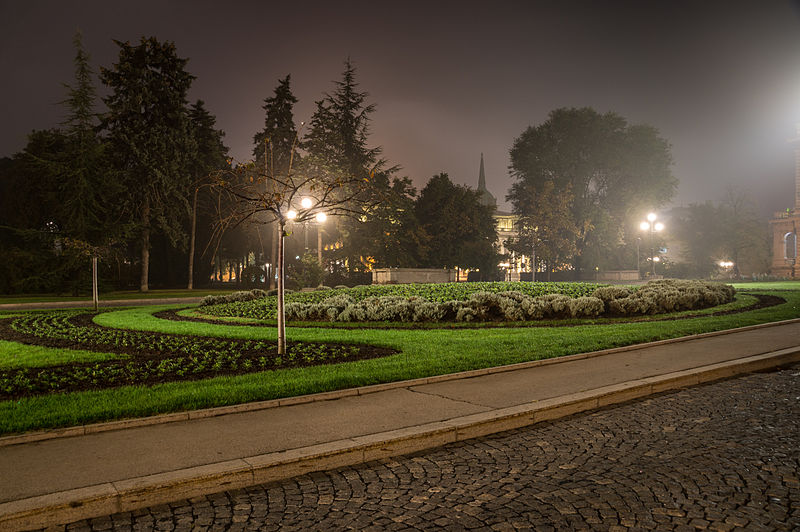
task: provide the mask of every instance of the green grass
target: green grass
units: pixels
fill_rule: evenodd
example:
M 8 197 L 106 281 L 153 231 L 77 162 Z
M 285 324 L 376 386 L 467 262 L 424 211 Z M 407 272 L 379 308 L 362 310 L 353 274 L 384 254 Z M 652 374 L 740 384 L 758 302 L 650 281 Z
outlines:
M 121 300 L 133 300 L 190 297 L 201 297 L 207 295 L 220 295 L 232 293 L 236 290 L 229 289 L 167 289 L 163 290 L 151 290 L 147 292 L 131 291 L 117 291 L 100 294 L 100 301 Z M 39 294 L 35 295 L 8 295 L 0 296 L 0 304 L 18 304 L 29 303 L 86 301 L 91 299 L 91 295 L 77 296 L 70 296 L 54 294 Z
M 584 325 L 572 327 L 521 327 L 453 330 L 445 329 L 411 330 L 306 328 L 288 327 L 287 332 L 290 341 L 326 341 L 367 343 L 399 349 L 401 353 L 384 358 L 297 369 L 282 370 L 192 382 L 177 382 L 149 387 L 127 387 L 97 391 L 43 396 L 0 402 L 0 433 L 11 433 L 240 403 L 306 394 L 536 360 L 718 330 L 800 317 L 800 290 L 770 292 L 787 299 L 787 303 L 774 307 L 724 316 L 708 316 L 672 321 Z M 168 321 L 155 318 L 152 313 L 172 306 L 153 306 L 106 312 L 97 316 L 95 322 L 106 326 L 171 333 L 251 339 L 275 339 L 275 328 Z M 0 358 L 6 358 L 6 349 L 0 344 Z
M 739 282 L 729 283 L 738 290 L 750 291 L 779 290 L 800 290 L 800 280 L 793 281 L 783 281 L 761 282 Z
M 95 362 L 117 358 L 125 358 L 125 356 L 111 353 L 100 353 L 91 351 L 62 349 L 18 343 L 0 340 L 0 369 L 28 367 L 40 367 L 78 362 Z

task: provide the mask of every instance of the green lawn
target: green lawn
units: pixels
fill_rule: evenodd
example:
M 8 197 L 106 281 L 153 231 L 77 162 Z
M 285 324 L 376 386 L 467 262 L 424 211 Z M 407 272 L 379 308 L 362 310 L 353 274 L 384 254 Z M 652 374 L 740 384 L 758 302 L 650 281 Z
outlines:
M 780 295 L 788 302 L 775 307 L 724 316 L 707 316 L 671 321 L 594 324 L 569 327 L 520 327 L 457 329 L 379 329 L 351 328 L 345 329 L 288 327 L 288 341 L 328 341 L 375 344 L 400 350 L 398 354 L 384 358 L 296 369 L 289 369 L 189 382 L 175 382 L 149 387 L 127 387 L 97 391 L 43 396 L 0 402 L 0 433 L 11 433 L 240 403 L 319 392 L 529 361 L 699 333 L 800 317 L 800 283 L 757 285 L 749 283 L 741 289 Z M 105 312 L 95 318 L 96 323 L 104 326 L 192 335 L 256 339 L 275 339 L 275 328 L 168 321 L 155 318 L 152 313 L 171 306 L 151 306 Z M 2 342 L 0 346 L 0 359 L 5 365 L 26 364 L 41 365 L 61 356 L 96 356 Z M 778 286 L 783 290 L 766 290 Z

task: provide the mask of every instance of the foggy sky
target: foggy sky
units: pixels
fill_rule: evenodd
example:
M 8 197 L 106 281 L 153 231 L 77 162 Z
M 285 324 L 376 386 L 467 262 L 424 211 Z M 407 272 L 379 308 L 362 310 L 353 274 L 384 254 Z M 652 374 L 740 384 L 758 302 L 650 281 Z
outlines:
M 253 135 L 263 127 L 263 99 L 271 96 L 279 78 L 292 74 L 296 121 L 309 120 L 316 101 L 335 88 L 347 56 L 355 63 L 357 80 L 378 108 L 372 116 L 370 146 L 383 145 L 385 157 L 421 188 L 433 174 L 446 171 L 455 182 L 477 186 L 480 153 L 484 154 L 488 187 L 506 209 L 504 198 L 512 181 L 508 174 L 508 150 L 527 126 L 541 124 L 553 108 L 590 106 L 601 112 L 616 111 L 630 122 L 654 125 L 673 146 L 674 174 L 681 182 L 673 205 L 721 199 L 729 185 L 751 192 L 763 214 L 793 206 L 794 156 L 787 143 L 800 119 L 800 9 L 797 1 L 552 1 L 302 2 L 290 7 L 277 2 L 152 2 L 0 0 L 0 98 L 0 156 L 10 156 L 23 148 L 30 130 L 56 127 L 63 119 L 64 83 L 74 82 L 72 35 L 80 28 L 95 71 L 117 61 L 118 49 L 111 39 L 138 43 L 142 35 L 175 42 L 180 56 L 190 58 L 186 69 L 197 77 L 190 93 L 191 100 L 202 99 L 215 116 L 233 156 L 241 161 L 251 157 Z

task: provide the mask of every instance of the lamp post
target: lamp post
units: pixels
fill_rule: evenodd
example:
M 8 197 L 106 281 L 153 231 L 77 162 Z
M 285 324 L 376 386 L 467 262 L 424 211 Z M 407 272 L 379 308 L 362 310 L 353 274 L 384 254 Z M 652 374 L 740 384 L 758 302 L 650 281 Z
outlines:
M 320 266 L 322 266 L 322 237 L 321 239 L 322 224 L 327 220 L 327 214 L 324 212 L 318 212 L 315 217 L 317 224 L 317 256 Z
M 637 269 L 636 267 L 637 273 L 637 279 L 640 279 L 640 246 L 641 238 L 637 236 L 636 241 L 636 251 Z
M 652 275 L 655 276 L 655 264 L 656 260 L 655 249 L 655 233 L 664 230 L 664 224 L 660 222 L 656 222 L 657 216 L 656 214 L 651 212 L 647 216 L 647 221 L 642 221 L 639 228 L 643 231 L 649 231 L 651 247 L 651 254 L 650 258 L 652 266 Z M 638 260 L 638 250 L 637 252 L 637 262 Z

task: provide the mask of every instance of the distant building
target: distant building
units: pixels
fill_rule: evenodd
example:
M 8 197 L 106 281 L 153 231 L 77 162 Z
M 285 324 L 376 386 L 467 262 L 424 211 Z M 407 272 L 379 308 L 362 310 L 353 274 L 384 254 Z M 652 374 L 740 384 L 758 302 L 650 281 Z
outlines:
M 773 235 L 771 274 L 778 276 L 797 278 L 796 270 L 800 265 L 797 264 L 798 252 L 797 232 L 800 227 L 800 124 L 797 124 L 797 136 L 788 142 L 794 147 L 795 159 L 795 200 L 793 208 L 788 208 L 784 211 L 775 213 L 774 219 L 770 221 Z
M 518 216 L 510 212 L 497 210 L 497 199 L 486 189 L 486 182 L 483 153 L 481 155 L 477 190 L 480 194 L 480 200 L 481 205 L 492 207 L 494 211 L 493 216 L 495 220 L 498 237 L 497 245 L 500 254 L 504 256 L 499 267 L 505 274 L 506 280 L 519 280 L 520 272 L 530 272 L 530 257 L 510 251 L 505 246 L 506 241 L 516 238 L 518 234 L 516 226 Z

